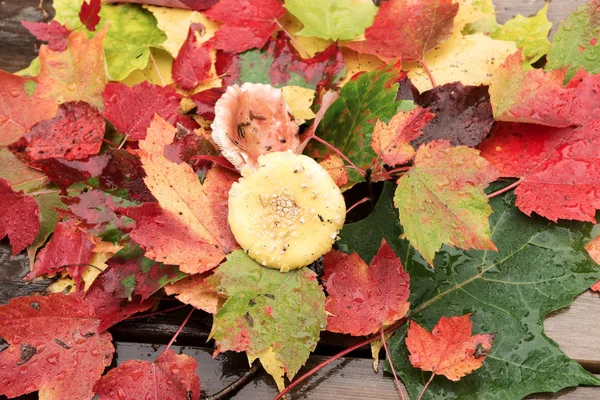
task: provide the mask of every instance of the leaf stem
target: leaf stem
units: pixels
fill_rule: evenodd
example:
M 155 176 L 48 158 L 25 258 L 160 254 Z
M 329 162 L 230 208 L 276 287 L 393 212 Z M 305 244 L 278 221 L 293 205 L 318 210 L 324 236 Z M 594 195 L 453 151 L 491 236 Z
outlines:
M 328 359 L 322 362 L 298 378 L 277 395 L 273 400 L 280 400 L 295 387 L 318 371 L 334 361 L 355 350 L 363 346 L 371 343 L 379 338 L 379 333 L 358 343 L 340 352 Z M 407 322 L 407 318 L 403 318 L 385 330 L 383 334 L 388 334 L 394 331 Z
M 436 374 L 432 372 L 432 374 L 430 378 L 423 388 L 417 400 L 421 400 L 424 393 L 432 381 L 435 375 Z
M 234 392 L 238 389 L 248 381 L 256 374 L 259 369 L 261 365 L 258 360 L 252 364 L 251 368 L 236 380 L 215 394 L 204 398 L 204 400 L 219 400 L 226 397 Z
M 165 348 L 161 354 L 161 355 L 165 353 L 170 347 L 174 342 L 188 321 L 195 310 L 195 308 L 192 308 L 189 313 L 180 326 L 173 336 L 172 338 Z
M 366 176 L 366 172 L 358 167 L 347 157 L 338 149 L 334 146 L 332 145 L 328 142 L 313 134 L 308 139 L 308 140 L 313 139 L 320 143 L 324 145 L 344 159 L 349 165 L 352 169 L 356 170 L 363 178 Z
M 408 171 L 413 167 L 407 166 L 405 167 L 401 167 L 397 168 L 387 171 L 389 175 L 390 174 L 400 172 L 404 172 Z
M 523 179 L 521 178 L 512 184 L 507 186 L 504 188 L 492 193 L 487 196 L 488 199 L 490 199 L 506 192 L 520 185 L 523 181 Z
M 372 200 L 368 197 L 365 197 L 363 198 L 354 204 L 346 210 L 346 214 L 347 214 L 356 207 L 366 202 L 370 201 Z
M 428 66 L 424 59 L 423 59 L 419 61 L 419 62 L 426 73 L 427 74 L 432 85 L 432 88 L 435 88 L 437 86 L 434 78 L 431 71 Z
M 386 358 L 388 361 L 392 370 L 396 385 L 399 392 L 402 400 L 405 400 L 404 394 L 402 390 L 402 387 L 396 373 L 395 368 L 393 365 L 392 358 L 387 346 L 384 330 L 382 325 L 380 332 L 381 334 L 381 339 L 385 350 Z

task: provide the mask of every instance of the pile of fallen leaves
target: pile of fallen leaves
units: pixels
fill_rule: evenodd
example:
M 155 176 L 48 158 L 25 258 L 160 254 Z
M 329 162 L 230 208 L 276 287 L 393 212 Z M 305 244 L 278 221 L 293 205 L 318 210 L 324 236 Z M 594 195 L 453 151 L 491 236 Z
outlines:
M 26 250 L 32 266 L 27 280 L 54 276 L 48 295 L 17 298 L 0 307 L 0 336 L 10 345 L 0 352 L 0 393 L 12 397 L 38 390 L 44 399 L 149 398 L 199 399 L 200 383 L 194 358 L 167 350 L 154 361 L 129 361 L 107 372 L 115 353 L 108 328 L 136 313 L 149 310 L 168 295 L 213 315 L 212 337 L 218 352 L 246 352 L 250 362 L 258 358 L 282 391 L 314 350 L 322 330 L 367 337 L 377 351 L 388 337 L 388 370 L 398 374 L 412 398 L 516 398 L 582 384 L 599 385 L 600 381 L 569 358 L 543 333 L 543 316 L 566 305 L 600 279 L 600 243 L 595 215 L 600 206 L 600 79 L 600 1 L 592 0 L 562 22 L 550 44 L 546 7 L 533 17 L 518 16 L 499 25 L 490 0 L 134 0 L 100 4 L 100 0 L 54 0 L 55 18 L 47 23 L 22 22 L 44 44 L 30 67 L 14 75 L 0 70 L 0 238 L 8 235 L 14 256 Z M 210 137 L 216 103 L 230 86 L 247 82 L 280 87 L 292 119 L 300 124 L 299 136 L 309 142 L 303 153 L 319 161 L 342 191 L 362 192 L 365 198 L 347 206 L 372 210 L 365 219 L 344 225 L 333 247 L 315 266 L 284 272 L 262 266 L 240 248 L 228 225 L 228 195 L 240 175 Z M 254 145 L 238 124 L 238 137 L 230 141 L 245 152 Z

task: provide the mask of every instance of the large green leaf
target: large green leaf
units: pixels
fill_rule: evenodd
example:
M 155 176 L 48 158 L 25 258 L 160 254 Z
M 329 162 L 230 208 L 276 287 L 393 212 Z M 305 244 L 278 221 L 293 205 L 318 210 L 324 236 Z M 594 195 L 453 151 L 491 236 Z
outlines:
M 579 7 L 564 21 L 560 25 L 554 37 L 552 47 L 548 55 L 548 62 L 545 69 L 553 70 L 568 67 L 568 71 L 564 81 L 570 80 L 580 67 L 593 74 L 600 73 L 600 3 L 596 0 L 592 0 L 587 4 Z
M 339 99 L 334 102 L 327 111 L 317 131 L 317 135 L 324 139 L 341 151 L 354 163 L 361 168 L 366 168 L 371 164 L 376 155 L 371 145 L 373 129 L 377 120 L 387 123 L 403 104 L 407 105 L 403 102 L 395 100 L 398 88 L 397 82 L 400 75 L 400 70 L 397 66 L 392 64 L 384 68 L 365 73 L 347 83 L 341 90 Z M 355 183 L 363 180 L 355 171 L 350 170 L 350 180 Z
M 244 251 L 238 250 L 228 255 L 226 262 L 220 265 L 206 281 L 216 292 L 228 298 L 214 318 L 212 336 L 217 340 L 217 350 L 222 351 L 228 350 L 245 351 L 251 356 L 259 356 L 265 365 L 262 355 L 269 350 L 273 351 L 276 359 L 274 362 L 280 366 L 281 376 L 285 370 L 290 380 L 306 361 L 318 342 L 320 332 L 325 329 L 326 319 L 324 306 L 325 296 L 313 272 L 306 268 L 282 273 L 278 270 L 263 267 L 248 257 Z
M 285 8 L 301 21 L 304 26 L 304 28 L 296 34 L 304 36 L 313 36 L 325 39 L 342 40 L 351 40 L 364 34 L 366 28 L 372 25 L 379 8 L 370 0 L 286 0 L 285 4 Z
M 166 34 L 158 28 L 156 19 L 152 13 L 135 4 L 125 4 L 119 5 L 103 4 L 100 13 L 101 20 L 94 32 L 85 31 L 89 38 L 93 37 L 109 20 L 110 24 L 104 43 L 104 49 L 109 75 L 112 80 L 121 80 L 127 77 L 133 70 L 145 68 L 148 63 L 150 52 L 150 47 L 156 47 L 166 40 Z M 56 11 L 55 20 L 66 25 L 70 29 L 85 29 L 80 22 L 78 14 L 83 0 L 54 0 L 53 5 Z
M 491 199 L 493 213 L 490 219 L 493 239 L 500 251 L 466 251 L 445 246 L 435 258 L 435 269 L 431 268 L 404 240 L 398 239 L 402 232 L 392 201 L 394 184 L 387 184 L 374 212 L 365 220 L 346 226 L 341 233 L 340 248 L 345 251 L 357 251 L 367 263 L 376 252 L 383 236 L 401 258 L 411 278 L 411 318 L 430 330 L 442 316 L 455 316 L 473 312 L 474 333 L 493 332 L 497 334 L 494 345 L 482 368 L 458 382 L 452 382 L 442 377 L 435 377 L 423 399 L 519 399 L 534 392 L 554 392 L 566 387 L 582 384 L 600 385 L 600 381 L 563 353 L 555 343 L 546 337 L 543 330 L 543 319 L 547 314 L 570 304 L 576 296 L 600 278 L 600 267 L 592 261 L 584 248 L 591 235 L 592 225 L 585 223 L 568 223 L 554 224 L 540 218 L 529 218 L 514 207 L 514 197 L 511 193 Z M 390 344 L 394 365 L 413 398 L 417 396 L 430 375 L 411 367 L 404 342 L 405 328 L 393 335 Z

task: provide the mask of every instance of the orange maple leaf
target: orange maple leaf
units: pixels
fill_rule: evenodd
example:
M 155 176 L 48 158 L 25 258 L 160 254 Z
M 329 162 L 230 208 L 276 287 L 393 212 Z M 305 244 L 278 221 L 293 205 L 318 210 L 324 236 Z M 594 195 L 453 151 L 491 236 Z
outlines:
M 410 361 L 413 366 L 431 372 L 435 375 L 443 375 L 453 381 L 458 381 L 464 376 L 481 367 L 492 346 L 496 334 L 481 334 L 472 336 L 472 323 L 470 319 L 471 313 L 463 316 L 449 318 L 443 317 L 437 322 L 431 333 L 412 320 L 410 324 L 406 340 L 407 347 L 410 353 Z

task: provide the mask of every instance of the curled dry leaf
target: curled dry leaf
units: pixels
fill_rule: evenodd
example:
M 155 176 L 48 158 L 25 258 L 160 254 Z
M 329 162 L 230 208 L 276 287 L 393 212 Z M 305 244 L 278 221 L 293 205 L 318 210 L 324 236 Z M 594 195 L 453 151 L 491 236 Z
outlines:
M 330 250 L 345 219 L 345 201 L 339 189 L 326 170 L 311 158 L 303 155 L 296 155 L 288 151 L 272 153 L 261 156 L 258 160 L 258 169 L 254 171 L 246 170 L 242 172 L 243 178 L 233 184 L 229 193 L 229 223 L 233 233 L 242 248 L 246 250 L 249 256 L 263 265 L 279 269 L 283 272 L 308 265 Z
M 413 366 L 431 372 L 436 375 L 443 375 L 453 381 L 458 381 L 464 376 L 481 367 L 483 362 L 491 350 L 495 334 L 484 334 L 472 335 L 471 313 L 460 317 L 441 318 L 430 333 L 414 321 L 411 321 L 406 339 L 406 345 L 410 353 L 410 361 Z
M 213 131 L 212 138 L 220 148 L 224 156 L 240 171 L 247 166 L 256 169 L 258 156 L 271 152 L 291 150 L 301 154 L 300 143 L 298 135 L 299 126 L 293 118 L 283 97 L 282 91 L 269 85 L 245 83 L 241 87 L 237 85 L 230 86 L 215 105 L 215 117 L 212 127 Z

